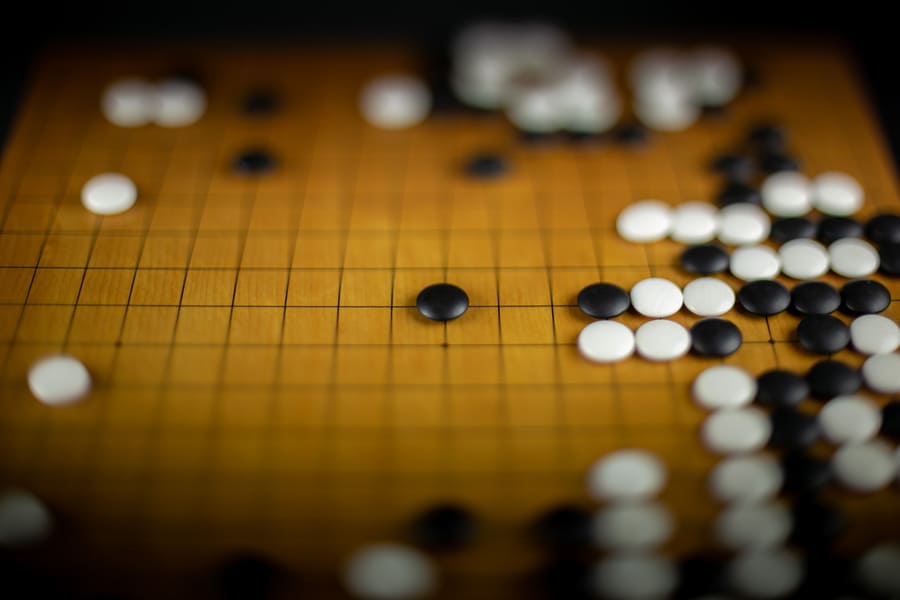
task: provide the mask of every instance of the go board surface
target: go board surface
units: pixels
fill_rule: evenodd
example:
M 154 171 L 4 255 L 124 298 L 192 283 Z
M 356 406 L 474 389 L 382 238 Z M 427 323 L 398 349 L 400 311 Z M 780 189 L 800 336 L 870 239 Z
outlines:
M 743 366 L 755 375 L 775 367 L 804 371 L 817 359 L 792 342 L 798 319 L 786 313 L 766 318 L 730 311 L 745 340 L 740 350 L 725 360 L 689 356 L 665 364 L 634 357 L 615 365 L 591 364 L 576 351 L 576 334 L 591 321 L 577 309 L 576 296 L 586 284 L 603 280 L 628 288 L 646 277 L 664 277 L 684 286 L 692 277 L 677 265 L 682 245 L 667 241 L 635 246 L 615 235 L 615 217 L 629 202 L 654 197 L 671 204 L 714 198 L 720 183 L 705 167 L 711 155 L 733 146 L 757 119 L 775 118 L 788 126 L 791 148 L 809 173 L 844 170 L 860 181 L 868 196 L 863 215 L 900 208 L 896 175 L 852 64 L 835 46 L 817 42 L 781 46 L 769 40 L 735 47 L 759 69 L 762 85 L 745 93 L 720 117 L 703 121 L 685 132 L 655 135 L 647 145 L 523 143 L 501 116 L 436 115 L 408 131 L 380 131 L 365 124 L 357 110 L 357 91 L 373 75 L 421 69 L 418 55 L 403 48 L 240 48 L 234 47 L 56 48 L 39 60 L 0 171 L 0 483 L 29 489 L 57 513 L 61 531 L 51 546 L 28 557 L 36 564 L 65 569 L 75 589 L 99 591 L 88 567 L 114 572 L 103 584 L 141 597 L 214 596 L 203 575 L 234 552 L 250 550 L 270 557 L 296 576 L 288 586 L 314 596 L 338 595 L 338 568 L 357 547 L 381 540 L 405 541 L 410 520 L 435 501 L 462 502 L 482 518 L 483 534 L 467 551 L 437 559 L 444 597 L 523 598 L 526 575 L 544 556 L 526 533 L 535 516 L 563 501 L 592 507 L 585 488 L 585 471 L 600 455 L 627 446 L 650 450 L 665 460 L 671 477 L 659 499 L 678 521 L 668 555 L 710 547 L 717 505 L 704 483 L 717 458 L 702 448 L 698 428 L 706 414 L 691 401 L 691 380 L 705 368 L 722 362 Z M 103 119 L 98 104 L 104 86 L 122 76 L 162 77 L 186 64 L 201 76 L 210 102 L 203 119 L 186 128 L 117 128 Z M 62 409 L 44 406 L 28 395 L 27 366 L 43 355 L 61 351 L 78 356 L 91 372 L 95 387 L 86 402 Z M 852 527 L 842 544 L 855 551 L 900 530 L 896 489 L 864 497 L 828 492 L 850 514 Z M 99 217 L 84 210 L 78 197 L 85 180 L 106 171 L 126 173 L 140 190 L 136 206 L 121 215 Z M 467 291 L 471 308 L 457 321 L 436 324 L 421 317 L 414 306 L 419 289 L 443 280 Z M 469 179 L 462 168 L 471 155 L 499 151 L 510 160 L 509 172 L 495 179 Z M 229 165 L 242 151 L 263 148 L 278 158 L 277 170 L 260 177 L 233 174 Z M 281 110 L 267 118 L 248 118 L 239 108 L 248 89 L 277 89 Z M 640 43 L 604 48 L 619 72 Z M 900 320 L 900 284 L 876 274 L 895 298 L 885 315 Z M 634 329 L 647 320 L 631 312 L 616 319 Z M 865 358 L 846 348 L 836 357 L 858 366 Z M 672 319 L 688 327 L 699 319 L 682 309 Z

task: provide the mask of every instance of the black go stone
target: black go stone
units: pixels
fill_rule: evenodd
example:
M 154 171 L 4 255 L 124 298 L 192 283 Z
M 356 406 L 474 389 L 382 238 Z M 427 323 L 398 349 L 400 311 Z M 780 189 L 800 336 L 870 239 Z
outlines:
M 724 272 L 728 268 L 729 262 L 729 255 L 727 251 L 720 246 L 708 244 L 696 245 L 687 247 L 682 253 L 680 257 L 680 263 L 685 270 L 692 273 L 707 275 Z
M 770 414 L 771 432 L 769 444 L 772 448 L 786 450 L 802 449 L 806 448 L 815 442 L 819 435 L 819 428 L 815 416 L 798 411 L 792 408 L 778 408 Z
M 590 545 L 592 537 L 592 525 L 593 517 L 591 512 L 579 506 L 565 504 L 552 508 L 540 515 L 535 524 L 534 530 L 537 541 L 548 548 L 559 550 L 572 550 L 585 548 Z
M 611 318 L 620 315 L 630 307 L 630 301 L 628 293 L 618 286 L 608 283 L 594 283 L 582 289 L 577 298 L 577 303 L 582 312 L 594 318 L 603 319 Z
M 469 307 L 469 299 L 465 291 L 454 285 L 446 283 L 437 283 L 424 288 L 417 297 L 416 306 L 421 315 L 429 319 L 437 321 L 447 321 L 455 319 L 463 315 Z
M 764 373 L 757 378 L 757 391 L 756 400 L 760 405 L 778 408 L 791 408 L 798 405 L 809 396 L 809 386 L 804 378 L 790 371 L 774 369 Z
M 628 145 L 637 145 L 645 143 L 649 140 L 650 134 L 646 128 L 636 123 L 627 123 L 615 128 L 612 133 L 613 139 L 617 142 Z
M 785 286 L 775 280 L 757 280 L 746 283 L 742 286 L 737 295 L 739 303 L 749 313 L 761 316 L 768 316 L 780 313 L 787 309 L 791 300 L 791 295 Z
M 731 355 L 739 349 L 743 341 L 741 332 L 734 324 L 727 320 L 716 318 L 707 318 L 699 321 L 692 326 L 690 330 L 693 351 L 697 354 L 703 356 L 723 357 Z
M 900 243 L 882 243 L 879 248 L 880 262 L 880 269 L 883 273 L 894 276 L 900 275 Z
M 715 172 L 725 177 L 729 180 L 743 182 L 751 179 L 755 171 L 755 165 L 753 161 L 745 157 L 733 154 L 723 154 L 714 158 L 710 164 L 710 168 Z
M 872 241 L 878 244 L 889 243 L 900 243 L 900 215 L 886 213 L 882 213 L 873 217 L 866 223 L 865 230 L 865 235 Z
M 800 345 L 808 351 L 819 354 L 832 354 L 845 348 L 850 343 L 850 334 L 849 327 L 836 317 L 829 315 L 808 315 L 802 318 L 797 328 L 797 338 Z
M 441 504 L 424 511 L 413 523 L 413 537 L 418 544 L 426 548 L 436 550 L 453 550 L 464 547 L 470 543 L 477 533 L 477 522 L 473 514 L 464 507 L 454 504 Z
M 761 196 L 758 190 L 754 187 L 744 183 L 733 181 L 726 184 L 716 196 L 716 202 L 720 207 L 724 207 L 735 204 L 745 203 L 761 205 Z
M 803 238 L 816 238 L 817 228 L 815 223 L 809 219 L 802 217 L 789 217 L 775 220 L 772 224 L 769 237 L 773 241 L 780 244 L 791 240 Z
M 248 92 L 241 100 L 240 106 L 242 113 L 249 116 L 260 117 L 269 116 L 277 112 L 280 106 L 280 102 L 278 96 L 273 91 L 266 89 L 256 89 Z
M 269 559 L 254 553 L 236 554 L 228 559 L 218 569 L 218 580 L 221 597 L 230 600 L 239 600 L 262 599 L 274 597 L 283 574 L 279 567 Z
M 786 145 L 786 135 L 784 129 L 776 124 L 770 123 L 760 123 L 753 126 L 748 135 L 748 141 L 753 145 L 763 150 L 776 151 L 782 150 Z
M 831 481 L 832 471 L 828 461 L 810 455 L 799 451 L 786 453 L 781 462 L 784 474 L 784 490 L 801 496 L 816 493 L 826 486 Z
M 816 363 L 810 368 L 805 377 L 810 388 L 810 395 L 815 398 L 826 400 L 841 395 L 852 394 L 858 391 L 862 385 L 861 375 L 858 370 L 840 361 L 834 360 L 824 360 Z
M 791 307 L 793 312 L 804 315 L 813 314 L 828 314 L 838 309 L 841 304 L 841 297 L 838 291 L 828 283 L 817 281 L 807 281 L 794 286 L 791 293 Z
M 830 216 L 822 219 L 818 224 L 816 238 L 823 244 L 827 246 L 840 239 L 855 237 L 862 237 L 863 233 L 863 226 L 857 221 L 848 217 L 840 217 Z
M 836 539 L 846 530 L 848 523 L 846 516 L 838 509 L 815 498 L 805 497 L 798 500 L 792 509 L 794 525 L 790 539 L 798 546 L 815 549 L 828 544 Z
M 505 174 L 508 170 L 509 166 L 505 158 L 500 155 L 491 153 L 486 153 L 473 156 L 464 164 L 464 172 L 469 176 L 475 178 L 495 178 Z
M 828 549 L 820 547 L 808 547 L 806 552 L 804 577 L 799 586 L 791 595 L 791 600 L 838 600 L 842 598 L 858 597 L 855 592 L 854 571 L 852 562 L 843 557 L 832 554 Z
M 277 166 L 277 162 L 273 156 L 267 151 L 263 149 L 250 149 L 239 154 L 232 163 L 232 167 L 235 172 L 246 175 L 261 175 L 273 171 Z
M 884 405 L 882 409 L 882 421 L 881 432 L 884 436 L 892 438 L 896 440 L 900 440 L 900 400 L 891 400 Z
M 675 600 L 693 600 L 707 595 L 711 596 L 725 592 L 728 586 L 725 566 L 720 556 L 710 552 L 702 552 L 684 556 L 677 565 L 679 577 L 679 582 L 674 595 Z
M 799 171 L 801 167 L 799 160 L 783 152 L 773 152 L 767 151 L 762 153 L 759 159 L 759 163 L 761 170 L 767 173 L 772 173 L 784 171 Z
M 842 302 L 841 308 L 845 312 L 852 315 L 881 313 L 890 305 L 891 299 L 890 293 L 886 287 L 877 281 L 864 279 L 847 282 L 840 290 Z
M 553 558 L 541 566 L 527 581 L 528 589 L 523 591 L 522 597 L 530 597 L 537 588 L 540 597 L 553 599 L 562 598 L 574 600 L 588 600 L 596 597 L 593 591 L 592 578 L 592 564 L 586 560 L 567 556 Z

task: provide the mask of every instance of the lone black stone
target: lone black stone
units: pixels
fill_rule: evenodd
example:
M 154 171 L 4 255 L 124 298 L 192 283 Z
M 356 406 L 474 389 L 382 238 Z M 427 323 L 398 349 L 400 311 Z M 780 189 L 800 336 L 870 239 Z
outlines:
M 786 491 L 802 494 L 807 494 L 817 492 L 827 485 L 831 479 L 831 468 L 828 461 L 798 451 L 787 453 L 781 460 L 784 473 L 784 487 Z
M 900 243 L 900 215 L 887 213 L 882 213 L 873 217 L 866 223 L 865 230 L 865 235 L 872 241 L 878 244 L 889 243 Z
M 850 343 L 850 334 L 849 327 L 836 317 L 829 315 L 806 315 L 799 323 L 797 329 L 797 338 L 800 345 L 808 351 L 819 354 L 830 354 L 840 351 Z
M 889 290 L 882 284 L 873 280 L 861 279 L 846 283 L 840 290 L 842 302 L 841 308 L 845 312 L 852 315 L 881 313 L 890 305 L 891 299 Z
M 277 166 L 277 162 L 273 156 L 263 149 L 250 149 L 238 155 L 233 161 L 232 166 L 234 171 L 241 174 L 252 175 L 261 175 L 273 171 Z
M 757 205 L 761 204 L 761 197 L 759 191 L 755 188 L 744 183 L 732 181 L 726 184 L 716 197 L 717 204 L 721 207 L 742 203 L 748 203 Z
M 731 322 L 723 319 L 715 318 L 707 318 L 699 321 L 692 326 L 690 331 L 693 351 L 697 354 L 703 356 L 725 357 L 731 355 L 739 349 L 742 343 L 742 336 L 740 330 Z
M 882 243 L 879 249 L 880 261 L 880 269 L 883 273 L 894 276 L 900 275 L 900 243 Z
M 817 228 L 815 223 L 808 219 L 803 217 L 790 217 L 775 220 L 772 224 L 769 236 L 771 240 L 780 244 L 794 239 L 805 238 L 816 238 Z
M 540 516 L 536 522 L 534 530 L 537 540 L 543 545 L 556 549 L 574 549 L 587 547 L 590 543 L 591 537 L 592 514 L 580 506 L 565 504 L 552 508 Z
M 826 246 L 840 239 L 854 237 L 863 237 L 863 226 L 857 221 L 848 217 L 838 217 L 830 216 L 822 219 L 818 224 L 816 237 L 820 242 Z
M 463 315 L 469 307 L 469 299 L 465 291 L 454 285 L 446 283 L 437 283 L 424 288 L 417 297 L 416 304 L 418 311 L 426 318 L 437 321 L 447 321 L 455 319 Z
M 630 302 L 628 293 L 618 286 L 608 283 L 594 283 L 582 289 L 577 298 L 577 304 L 582 311 L 589 316 L 600 319 L 612 318 L 621 314 L 629 308 Z
M 219 569 L 218 573 L 219 587 L 221 591 L 221 597 L 230 600 L 264 599 L 273 597 L 279 585 L 284 574 L 276 564 L 265 557 L 252 553 L 234 555 L 226 560 Z
M 759 158 L 759 164 L 761 169 L 767 173 L 773 173 L 783 171 L 796 171 L 800 170 L 801 165 L 800 161 L 796 158 L 787 154 L 782 151 L 764 151 Z
M 819 428 L 815 416 L 800 412 L 792 408 L 778 408 L 770 414 L 770 421 L 772 429 L 769 444 L 772 448 L 785 450 L 802 449 L 807 447 L 816 441 L 819 435 Z
M 775 369 L 765 372 L 757 378 L 757 393 L 756 400 L 760 405 L 778 408 L 791 408 L 796 406 L 809 396 L 809 386 L 804 378 L 793 372 Z
M 506 173 L 509 167 L 507 161 L 501 156 L 497 154 L 486 153 L 476 155 L 472 157 L 465 163 L 464 170 L 467 175 L 474 178 L 496 178 Z
M 815 498 L 804 497 L 796 502 L 792 510 L 794 525 L 790 539 L 797 545 L 802 547 L 817 548 L 821 547 L 836 539 L 846 530 L 848 523 L 846 516 L 838 509 Z
M 257 117 L 269 116 L 277 112 L 280 106 L 280 101 L 277 95 L 273 91 L 266 89 L 255 89 L 248 92 L 241 100 L 241 112 L 246 115 Z
M 593 564 L 584 558 L 568 556 L 563 556 L 552 558 L 536 570 L 528 579 L 526 583 L 532 593 L 536 588 L 540 597 L 550 599 L 564 598 L 568 600 L 592 600 L 596 597 L 592 580 Z
M 721 154 L 712 160 L 710 167 L 713 171 L 725 177 L 731 181 L 745 182 L 752 178 L 755 171 L 755 165 L 753 161 L 746 157 L 733 154 Z
M 810 388 L 810 395 L 815 398 L 827 400 L 836 396 L 856 393 L 862 385 L 862 379 L 858 370 L 840 361 L 832 360 L 824 360 L 814 364 L 805 375 Z
M 882 422 L 881 431 L 882 435 L 896 440 L 900 440 L 900 400 L 891 400 L 884 405 L 882 409 Z
M 473 514 L 464 507 L 454 504 L 440 504 L 429 509 L 420 515 L 413 523 L 413 537 L 420 546 L 436 550 L 452 550 L 464 547 L 472 541 L 477 531 L 477 522 Z
M 680 263 L 685 270 L 692 273 L 707 275 L 724 272 L 728 268 L 729 262 L 729 255 L 727 251 L 719 246 L 708 244 L 696 245 L 687 247 L 682 253 L 680 257 Z
M 841 304 L 841 297 L 837 290 L 828 283 L 817 281 L 810 281 L 795 285 L 791 293 L 791 309 L 798 314 L 828 314 L 838 309 Z
M 785 286 L 775 280 L 758 280 L 744 284 L 738 292 L 738 300 L 742 307 L 749 313 L 762 316 L 774 315 L 782 312 L 790 306 L 791 297 L 790 293 Z

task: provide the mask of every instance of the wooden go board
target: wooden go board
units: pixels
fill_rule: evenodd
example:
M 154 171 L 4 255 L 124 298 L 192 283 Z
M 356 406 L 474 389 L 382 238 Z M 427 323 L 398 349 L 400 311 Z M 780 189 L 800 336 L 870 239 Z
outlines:
M 715 152 L 734 147 L 752 122 L 773 117 L 788 126 L 792 150 L 811 174 L 834 168 L 854 175 L 867 191 L 866 213 L 900 209 L 896 174 L 853 65 L 839 47 L 815 41 L 786 44 L 763 40 L 735 46 L 759 70 L 761 85 L 744 93 L 722 117 L 706 119 L 685 132 L 655 135 L 645 147 L 559 142 L 524 144 L 500 115 L 437 115 L 410 131 L 379 131 L 363 123 L 355 104 L 361 83 L 380 73 L 420 69 L 420 57 L 407 49 L 378 47 L 59 47 L 37 62 L 0 173 L 0 484 L 25 487 L 46 501 L 60 522 L 52 542 L 17 558 L 33 568 L 63 574 L 74 591 L 123 593 L 127 597 L 215 597 L 207 572 L 226 556 L 242 549 L 267 555 L 291 572 L 284 597 L 339 597 L 337 570 L 353 548 L 378 540 L 407 541 L 409 519 L 436 500 L 456 500 L 474 509 L 484 526 L 477 543 L 462 553 L 437 558 L 444 598 L 528 598 L 522 578 L 546 556 L 527 534 L 537 514 L 564 501 L 591 507 L 584 485 L 585 469 L 600 456 L 625 445 L 649 449 L 664 458 L 672 475 L 661 499 L 677 516 L 677 533 L 665 551 L 673 556 L 712 546 L 711 522 L 719 508 L 706 490 L 706 476 L 718 459 L 701 447 L 697 428 L 705 415 L 689 398 L 694 375 L 719 360 L 689 356 L 666 365 L 634 357 L 616 365 L 590 364 L 578 355 L 574 338 L 590 320 L 573 305 L 582 286 L 601 279 L 627 287 L 652 274 L 684 284 L 691 278 L 677 266 L 679 243 L 634 245 L 617 238 L 614 217 L 627 203 L 650 196 L 672 203 L 713 197 L 720 183 L 705 167 Z M 186 64 L 201 77 L 211 104 L 200 123 L 180 129 L 114 127 L 97 108 L 103 86 L 122 76 L 160 77 Z M 817 359 L 791 342 L 798 319 L 785 313 L 768 319 L 730 312 L 746 341 L 727 361 L 758 373 L 776 366 L 804 371 Z M 27 368 L 37 357 L 62 350 L 81 358 L 96 380 L 90 400 L 74 407 L 50 409 L 31 398 L 25 382 Z M 831 489 L 826 496 L 849 513 L 851 526 L 839 547 L 850 552 L 900 533 L 900 506 L 896 489 L 862 497 Z M 104 171 L 124 172 L 138 184 L 139 202 L 124 215 L 101 218 L 84 211 L 78 196 L 86 179 Z M 413 305 L 421 287 L 444 279 L 466 289 L 473 305 L 462 319 L 445 324 L 423 320 Z M 470 180 L 460 167 L 473 152 L 496 150 L 511 158 L 512 171 L 497 180 Z M 276 172 L 259 178 L 234 175 L 228 167 L 236 153 L 255 146 L 269 149 L 280 161 Z M 278 91 L 283 109 L 268 119 L 249 118 L 237 108 L 245 91 L 261 85 Z M 604 48 L 619 71 L 641 43 Z M 900 320 L 900 283 L 877 275 L 896 297 L 887 315 Z M 858 366 L 863 357 L 845 349 L 837 357 Z M 619 319 L 633 328 L 646 320 L 633 314 Z M 674 319 L 688 326 L 697 319 L 683 311 Z

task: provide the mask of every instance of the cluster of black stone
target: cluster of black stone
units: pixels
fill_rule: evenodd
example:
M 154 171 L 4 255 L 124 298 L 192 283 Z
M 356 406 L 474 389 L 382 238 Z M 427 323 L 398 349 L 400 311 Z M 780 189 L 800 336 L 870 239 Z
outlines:
M 785 129 L 775 123 L 759 123 L 750 128 L 734 150 L 723 153 L 713 158 L 710 164 L 710 169 L 723 177 L 724 184 L 716 199 L 721 206 L 745 202 L 761 204 L 760 192 L 754 182 L 764 175 L 780 171 L 800 169 L 800 162 L 789 153 Z
M 719 318 L 703 318 L 693 325 L 690 330 L 693 353 L 702 356 L 723 357 L 731 355 L 739 349 L 743 340 L 740 330 L 730 321 Z M 577 305 L 586 315 L 599 319 L 609 319 L 620 315 L 630 308 L 630 301 L 628 293 L 620 287 L 614 284 L 602 282 L 586 286 L 577 297 Z

